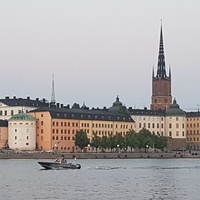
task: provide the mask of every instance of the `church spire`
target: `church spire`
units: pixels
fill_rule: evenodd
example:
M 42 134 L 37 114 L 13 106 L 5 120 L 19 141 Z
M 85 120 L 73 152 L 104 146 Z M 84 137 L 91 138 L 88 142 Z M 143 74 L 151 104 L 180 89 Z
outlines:
M 157 74 L 156 78 L 159 79 L 165 79 L 167 78 L 165 66 L 165 62 L 164 49 L 163 39 L 162 26 L 162 20 L 161 22 L 160 38 L 159 50 L 158 61 L 157 70 Z
M 54 82 L 54 73 L 52 76 L 52 91 L 51 98 L 50 107 L 55 107 L 56 103 L 55 99 L 55 95 Z

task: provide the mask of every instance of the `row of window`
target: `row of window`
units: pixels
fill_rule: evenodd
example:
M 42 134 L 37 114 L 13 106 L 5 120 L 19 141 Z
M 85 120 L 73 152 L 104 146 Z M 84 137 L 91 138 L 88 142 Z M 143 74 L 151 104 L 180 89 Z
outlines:
M 176 135 L 177 137 L 181 136 L 179 132 L 180 131 L 176 131 Z M 172 133 L 173 132 L 169 131 L 169 137 L 172 137 Z M 185 135 L 185 132 L 183 130 L 182 132 L 182 137 L 186 136 Z
M 157 124 L 151 123 L 153 124 L 149 123 L 148 122 L 147 127 L 146 127 L 146 123 L 143 123 L 143 127 L 142 127 L 142 123 L 139 123 L 139 128 L 159 128 L 163 128 L 164 126 L 162 123 L 160 127 L 158 122 Z M 169 123 L 169 128 L 172 128 L 173 126 L 173 124 L 171 123 Z M 176 123 L 176 128 L 180 128 L 179 125 L 179 123 Z M 182 128 L 184 128 L 184 122 L 182 125 Z M 152 124 L 152 127 L 151 126 Z
M 59 136 L 61 137 L 57 136 L 52 136 L 52 140 L 54 140 L 61 141 L 59 140 L 64 141 L 62 140 L 66 141 L 69 140 L 67 141 L 71 140 L 74 140 L 76 138 L 72 137 L 68 136 L 69 137 L 65 136 Z M 41 141 L 43 141 L 43 137 L 41 137 Z
M 55 126 L 64 126 L 67 127 L 65 126 L 71 127 L 69 126 L 75 127 L 79 127 L 79 124 L 74 122 L 70 123 L 71 122 L 52 122 L 52 125 Z M 41 125 L 43 125 L 43 121 L 41 121 Z
M 195 124 L 187 124 L 187 128 L 191 127 L 195 127 L 193 128 L 198 127 L 199 127 L 199 123 Z
M 161 124 L 161 127 L 160 127 L 158 122 L 157 124 L 152 123 L 151 125 L 151 123 L 145 124 L 147 123 L 143 123 L 143 127 L 142 127 L 142 123 L 139 123 L 139 128 L 158 128 L 163 128 L 163 124 Z M 146 125 L 147 125 L 147 126 L 146 127 Z M 152 124 L 152 127 L 151 126 Z
M 15 114 L 18 114 L 24 112 L 25 111 L 20 110 L 18 110 L 18 113 L 16 110 L 14 114 L 14 110 L 10 110 L 10 114 L 7 110 L 2 111 L 1 109 L 0 111 L 0 116 L 4 116 L 11 115 L 11 116 Z M 27 113 L 28 111 L 27 109 L 25 112 Z
M 63 134 L 74 134 L 78 131 L 77 130 L 73 130 L 67 129 L 69 130 L 63 129 L 65 130 L 61 129 L 62 130 L 57 129 L 53 129 L 52 132 L 53 134 L 57 133 L 55 134 L 60 134 L 58 133 Z M 41 129 L 41 133 L 43 133 L 43 129 Z
M 198 136 L 196 139 L 195 137 L 191 137 L 186 139 L 188 140 L 186 141 L 195 141 L 193 142 L 197 141 L 200 141 Z
M 186 132 L 188 133 L 186 134 L 190 135 L 195 134 L 193 135 L 198 134 L 199 134 L 199 130 L 192 130 L 194 131 L 191 130 Z
M 32 122 L 30 123 L 20 123 L 22 122 L 18 123 L 14 122 L 16 123 L 11 123 L 10 121 L 9 125 L 34 125 L 36 124 Z
M 14 139 L 17 140 L 19 138 L 16 136 L 14 136 Z M 26 139 L 29 140 L 29 136 L 27 136 Z

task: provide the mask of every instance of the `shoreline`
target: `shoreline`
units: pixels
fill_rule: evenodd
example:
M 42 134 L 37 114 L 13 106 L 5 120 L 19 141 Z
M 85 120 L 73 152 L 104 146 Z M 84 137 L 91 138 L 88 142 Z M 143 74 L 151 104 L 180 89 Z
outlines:
M 66 159 L 116 159 L 168 159 L 175 158 L 173 159 L 180 158 L 200 158 L 200 153 L 190 153 L 192 154 L 184 153 L 161 153 L 163 152 L 157 153 L 108 153 L 63 153 L 57 152 L 57 153 L 37 152 L 28 152 L 12 153 L 8 152 L 6 153 L 0 153 L 0 159 L 55 159 L 62 156 L 63 154 Z

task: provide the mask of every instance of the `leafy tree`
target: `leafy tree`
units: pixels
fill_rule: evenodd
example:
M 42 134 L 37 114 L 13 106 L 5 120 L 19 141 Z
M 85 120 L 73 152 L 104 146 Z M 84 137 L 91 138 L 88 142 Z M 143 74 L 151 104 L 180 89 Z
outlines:
M 81 147 L 81 150 L 89 144 L 89 140 L 87 136 L 87 133 L 82 130 L 81 130 L 77 132 L 75 136 L 75 145 L 79 147 L 80 149 Z
M 116 149 L 115 138 L 117 136 L 113 136 L 112 134 L 110 134 L 107 139 L 108 139 L 108 147 L 111 151 L 112 152 L 115 147 Z
M 132 149 L 138 147 L 138 145 L 139 147 L 138 142 L 135 131 L 134 130 L 130 130 L 129 133 L 128 131 L 125 137 L 125 142 L 128 148 L 129 146 L 131 149 L 131 153 L 132 151 Z
M 108 137 L 106 136 L 102 136 L 101 141 L 100 148 L 101 146 L 102 150 L 106 150 L 104 149 L 108 148 Z
M 121 133 L 117 133 L 115 136 L 115 145 L 117 146 L 114 146 L 118 148 L 118 146 L 121 150 L 124 146 L 124 138 Z
M 97 134 L 94 134 L 92 139 L 90 145 L 96 149 L 96 151 L 97 153 L 97 149 L 100 147 L 101 143 L 101 137 L 97 136 Z

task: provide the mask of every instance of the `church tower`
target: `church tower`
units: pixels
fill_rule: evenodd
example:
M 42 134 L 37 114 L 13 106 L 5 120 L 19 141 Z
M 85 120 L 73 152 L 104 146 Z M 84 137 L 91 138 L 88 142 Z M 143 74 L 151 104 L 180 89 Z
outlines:
M 169 69 L 169 76 L 167 76 L 165 66 L 164 46 L 163 41 L 162 25 L 161 23 L 160 38 L 159 51 L 157 68 L 157 72 L 155 76 L 154 75 L 154 70 L 153 68 L 152 77 L 152 90 L 151 105 L 151 109 L 154 110 L 164 110 L 168 109 L 172 102 L 171 89 L 171 69 Z

